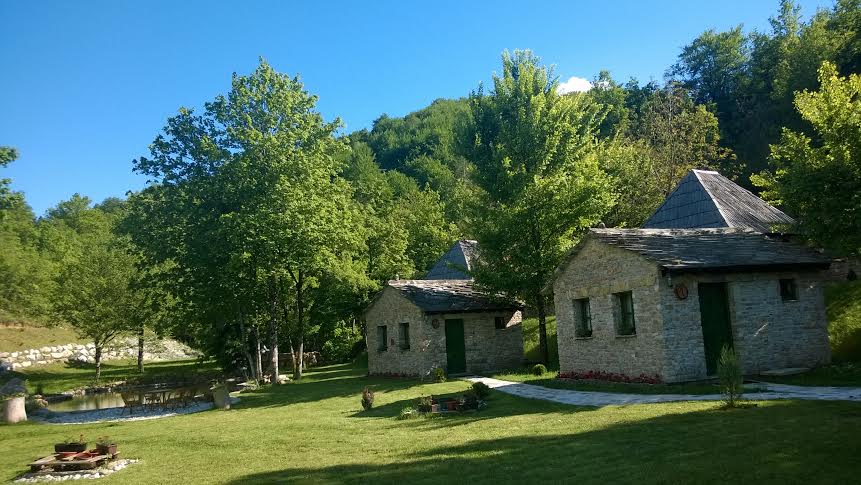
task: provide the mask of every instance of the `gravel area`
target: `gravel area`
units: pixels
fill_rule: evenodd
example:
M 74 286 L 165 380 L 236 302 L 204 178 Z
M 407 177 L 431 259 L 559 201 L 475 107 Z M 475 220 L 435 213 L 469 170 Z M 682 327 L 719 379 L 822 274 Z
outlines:
M 133 459 L 118 459 L 110 462 L 98 468 L 90 470 L 71 471 L 46 473 L 27 473 L 14 480 L 14 483 L 35 483 L 52 482 L 87 479 L 97 479 L 102 478 L 119 471 L 132 464 L 139 462 L 139 460 Z

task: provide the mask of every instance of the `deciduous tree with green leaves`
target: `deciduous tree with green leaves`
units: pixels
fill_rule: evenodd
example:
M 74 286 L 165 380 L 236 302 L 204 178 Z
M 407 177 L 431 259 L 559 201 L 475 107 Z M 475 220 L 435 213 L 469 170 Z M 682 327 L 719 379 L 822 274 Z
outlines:
M 753 178 L 755 184 L 763 188 L 763 196 L 775 203 L 780 204 L 799 221 L 800 227 L 818 243 L 844 254 L 859 254 L 861 250 L 861 74 L 840 77 L 834 64 L 825 61 L 819 71 L 819 81 L 821 88 L 817 91 L 803 91 L 796 95 L 795 105 L 801 116 L 813 126 L 815 137 L 787 129 L 783 131 L 780 143 L 772 146 L 771 161 L 775 167 L 772 173 L 765 172 Z
M 614 198 L 609 179 L 598 164 L 596 135 L 601 118 L 601 108 L 584 95 L 560 96 L 557 92 L 558 82 L 551 69 L 541 65 L 540 60 L 528 50 L 502 54 L 502 73 L 493 77 L 493 89 L 487 94 L 481 87 L 469 97 L 473 120 L 466 131 L 465 149 L 467 158 L 475 163 L 475 182 L 482 191 L 475 202 L 481 207 L 476 220 L 476 232 L 480 245 L 480 258 L 474 272 L 477 284 L 490 290 L 522 298 L 537 312 L 539 323 L 539 341 L 542 360 L 547 361 L 546 296 L 542 291 L 555 267 L 583 230 L 597 223 L 612 205 Z

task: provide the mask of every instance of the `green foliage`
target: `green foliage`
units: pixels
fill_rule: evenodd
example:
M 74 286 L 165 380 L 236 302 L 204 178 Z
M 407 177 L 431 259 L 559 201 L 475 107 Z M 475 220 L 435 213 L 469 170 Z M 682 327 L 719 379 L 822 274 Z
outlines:
M 421 416 L 420 412 L 415 407 L 411 406 L 407 406 L 402 408 L 397 417 L 398 420 L 405 420 L 417 418 Z
M 772 146 L 771 159 L 775 167 L 774 173 L 764 173 L 754 178 L 754 182 L 765 189 L 764 197 L 781 204 L 799 220 L 801 229 L 819 244 L 845 254 L 858 254 L 861 249 L 861 75 L 855 74 L 840 78 L 834 65 L 826 61 L 820 70 L 820 90 L 797 93 L 796 106 L 803 119 L 813 127 L 815 139 L 805 134 L 785 129 L 779 144 Z
M 861 362 L 861 281 L 850 281 L 830 285 L 825 289 L 828 321 L 829 325 L 829 336 L 832 352 L 832 359 L 836 362 Z
M 436 367 L 433 371 L 434 382 L 441 383 L 446 382 L 447 378 L 446 373 L 444 369 L 440 367 Z
M 343 363 L 347 362 L 354 357 L 353 351 L 357 343 L 362 341 L 363 337 L 359 329 L 349 326 L 341 321 L 335 328 L 333 333 L 324 343 L 321 351 L 324 362 L 331 363 Z
M 433 400 L 433 396 L 420 396 L 416 401 L 416 409 L 420 412 L 427 413 L 432 411 Z
M 361 400 L 361 404 L 364 410 L 366 411 L 370 410 L 373 406 L 375 395 L 373 391 L 366 387 L 362 390 Z
M 490 387 L 485 384 L 486 383 L 480 382 L 474 382 L 471 387 L 471 389 L 480 400 L 485 400 L 489 396 L 490 392 Z
M 541 364 L 537 364 L 532 367 L 531 371 L 533 375 L 539 376 L 543 376 L 547 373 L 547 369 L 545 365 Z
M 580 232 L 598 222 L 612 205 L 614 197 L 609 179 L 598 164 L 595 135 L 601 118 L 601 108 L 585 96 L 560 96 L 551 70 L 541 65 L 539 59 L 527 51 L 517 51 L 512 55 L 506 52 L 503 56 L 502 74 L 493 77 L 494 87 L 487 95 L 482 87 L 469 98 L 473 119 L 467 130 L 466 156 L 475 163 L 475 181 L 481 192 L 475 201 L 481 208 L 475 221 L 475 232 L 481 248 L 481 256 L 474 271 L 477 284 L 492 291 L 522 298 L 539 312 L 542 361 L 547 359 L 546 335 L 543 331 L 546 298 L 541 291 L 552 271 Z
M 724 346 L 721 350 L 720 357 L 718 363 L 718 378 L 725 406 L 729 408 L 736 407 L 743 393 L 743 376 L 741 364 L 739 357 L 735 350 L 728 346 Z

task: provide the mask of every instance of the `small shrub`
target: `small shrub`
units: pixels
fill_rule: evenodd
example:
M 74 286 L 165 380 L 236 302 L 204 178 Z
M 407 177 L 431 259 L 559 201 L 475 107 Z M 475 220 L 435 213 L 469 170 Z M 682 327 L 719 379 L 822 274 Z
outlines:
M 481 400 L 485 400 L 490 393 L 490 389 L 487 385 L 482 382 L 475 382 L 472 386 L 472 390 L 477 396 Z
M 446 382 L 447 378 L 446 373 L 444 369 L 440 367 L 438 367 L 433 370 L 434 376 L 434 381 L 438 383 Z
M 547 373 L 547 369 L 545 365 L 541 364 L 536 364 L 536 365 L 532 367 L 532 374 L 538 376 L 542 376 Z
M 402 409 L 399 414 L 397 418 L 399 420 L 403 420 L 415 418 L 420 416 L 419 411 L 415 408 L 411 406 L 407 406 Z
M 726 345 L 722 348 L 718 364 L 718 375 L 720 388 L 722 393 L 725 407 L 730 408 L 737 407 L 739 401 L 743 393 L 743 377 L 740 360 L 737 353 L 731 348 Z
M 462 408 L 470 410 L 474 409 L 478 409 L 480 401 L 479 397 L 473 389 L 468 389 L 462 396 L 459 402 Z
M 374 399 L 374 392 L 367 387 L 362 391 L 361 403 L 364 410 L 369 410 L 373 407 Z
M 433 399 L 432 396 L 422 396 L 417 400 L 417 404 L 416 406 L 419 412 L 425 413 L 433 411 L 432 410 Z

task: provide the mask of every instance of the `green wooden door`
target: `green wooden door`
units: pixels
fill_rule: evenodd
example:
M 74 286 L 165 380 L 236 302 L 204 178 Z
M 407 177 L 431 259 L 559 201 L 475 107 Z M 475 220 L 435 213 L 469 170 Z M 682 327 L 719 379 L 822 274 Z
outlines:
M 704 349 L 708 376 L 716 373 L 721 350 L 724 345 L 733 346 L 732 333 L 728 304 L 726 283 L 700 283 L 698 287 L 700 312 L 704 343 Z
M 447 374 L 465 373 L 466 369 L 464 334 L 464 323 L 462 319 L 445 320 L 446 351 L 447 355 Z

